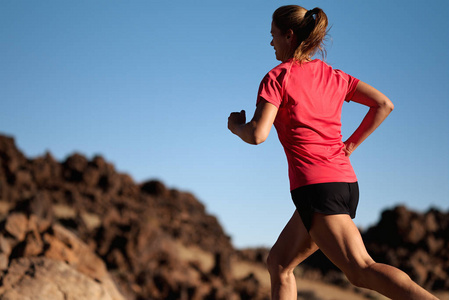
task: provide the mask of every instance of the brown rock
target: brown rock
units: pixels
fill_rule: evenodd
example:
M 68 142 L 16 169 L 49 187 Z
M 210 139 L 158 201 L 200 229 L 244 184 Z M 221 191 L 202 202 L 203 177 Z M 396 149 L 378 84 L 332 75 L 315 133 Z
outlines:
M 150 195 L 163 197 L 167 197 L 167 196 L 169 192 L 168 190 L 162 182 L 155 180 L 151 180 L 146 182 L 141 185 L 141 191 L 145 193 Z
M 64 178 L 71 182 L 81 182 L 83 179 L 83 173 L 85 170 L 88 164 L 88 160 L 83 156 L 77 153 L 75 153 L 67 158 L 63 165 L 64 169 L 63 174 Z
M 8 240 L 1 234 L 0 235 L 0 271 L 5 270 L 8 268 L 9 260 L 9 255 L 11 254 L 12 248 Z
M 8 183 L 13 184 L 15 181 L 15 174 L 20 167 L 25 164 L 26 160 L 23 154 L 16 148 L 14 139 L 10 137 L 0 136 L 0 153 L 3 155 L 0 155 L 0 169 L 4 169 L 4 175 Z
M 3 285 L 0 289 L 0 299 L 16 300 L 31 299 L 36 299 L 37 294 L 39 299 L 64 300 L 70 299 L 73 300 L 124 300 L 117 290 L 111 290 L 111 286 L 106 286 L 71 268 L 63 262 L 57 261 L 42 257 L 34 257 L 32 258 L 22 258 L 13 261 L 7 273 L 3 279 Z
M 99 169 L 96 167 L 92 165 L 89 165 L 84 172 L 83 176 L 83 180 L 85 184 L 89 187 L 94 187 L 97 185 L 101 175 Z
M 106 168 L 106 164 L 107 164 L 103 157 L 97 155 L 92 159 L 91 164 L 101 171 L 102 173 Z
M 93 253 L 90 248 L 72 233 L 60 225 L 53 225 L 52 228 L 54 235 L 46 234 L 44 235 L 44 239 L 48 245 L 48 248 L 45 252 L 44 256 L 57 260 L 64 261 L 79 271 L 95 279 L 100 280 L 107 275 L 107 270 L 102 260 Z
M 92 231 L 96 229 L 101 226 L 101 219 L 99 215 L 91 213 L 86 212 L 82 212 L 80 215 L 81 218 L 83 222 L 87 229 L 87 230 Z
M 444 240 L 445 239 L 439 238 L 440 239 L 434 238 L 436 237 L 432 235 L 428 235 L 427 237 L 426 235 L 426 245 L 429 251 L 429 253 L 434 255 L 439 253 L 443 248 L 445 243 Z
M 418 284 L 423 285 L 425 282 L 428 276 L 429 269 L 429 256 L 423 251 L 417 251 L 411 256 L 409 262 L 408 262 L 412 277 Z
M 6 270 L 8 267 L 9 263 L 9 259 L 8 255 L 7 255 L 4 253 L 0 253 L 0 271 Z
M 260 287 L 260 282 L 252 272 L 248 276 L 237 282 L 237 290 L 240 296 L 240 299 L 258 299 L 262 298 L 262 295 L 260 295 L 261 290 Z
M 7 255 L 8 256 L 11 252 L 12 248 L 10 243 L 1 233 L 0 236 L 0 253 L 3 253 Z
M 34 159 L 31 163 L 30 167 L 32 176 L 37 185 L 42 186 L 47 184 L 51 181 L 52 177 L 52 166 L 56 164 L 56 162 L 48 152 L 45 156 Z
M 384 211 L 380 222 L 376 225 L 368 229 L 363 236 L 367 246 L 367 250 L 371 253 L 375 260 L 379 262 L 386 262 L 406 271 L 412 278 L 426 288 L 449 290 L 449 269 L 445 264 L 449 259 L 449 221 L 449 214 L 432 209 L 425 214 L 409 211 L 402 206 L 393 209 Z
M 34 187 L 34 181 L 33 181 L 31 173 L 27 170 L 18 170 L 15 174 L 15 184 L 18 188 L 25 189 L 30 189 Z
M 409 227 L 404 230 L 405 232 L 404 241 L 408 243 L 414 244 L 418 244 L 421 240 L 423 240 L 426 234 L 426 230 L 424 226 L 420 220 L 416 218 L 412 220 L 411 221 Z
M 28 220 L 26 216 L 24 214 L 20 213 L 13 213 L 6 219 L 5 229 L 8 233 L 15 237 L 18 241 L 23 241 L 25 238 L 27 230 L 28 224 Z
M 51 197 L 49 193 L 45 191 L 42 191 L 38 192 L 30 199 L 29 204 L 29 212 L 34 215 L 40 219 L 48 220 L 52 218 L 53 216 L 52 202 Z
M 424 223 L 424 225 L 427 231 L 432 233 L 436 232 L 439 228 L 438 222 L 437 222 L 435 214 L 431 211 L 427 213 L 426 212 Z
M 121 177 L 121 184 L 120 189 L 118 193 L 123 196 L 135 198 L 138 198 L 139 194 L 140 191 L 138 187 L 134 182 L 131 176 L 130 176 L 126 174 L 123 174 L 119 177 Z
M 28 256 L 36 256 L 42 253 L 44 245 L 43 241 L 40 234 L 38 221 L 36 216 L 32 215 L 29 220 L 28 222 L 27 237 L 26 235 L 25 246 L 23 256 L 27 257 Z
M 232 279 L 232 276 L 230 262 L 230 256 L 222 252 L 217 252 L 215 255 L 215 265 L 211 272 L 213 274 L 223 279 L 225 283 L 229 283 Z
M 53 234 L 47 233 L 44 234 L 44 240 L 47 245 L 44 254 L 44 256 L 51 259 L 65 262 L 70 266 L 79 272 L 98 282 L 101 282 L 109 291 L 112 295 L 118 293 L 114 283 L 109 274 L 103 261 L 84 243 L 75 235 L 63 227 L 56 224 L 51 227 Z

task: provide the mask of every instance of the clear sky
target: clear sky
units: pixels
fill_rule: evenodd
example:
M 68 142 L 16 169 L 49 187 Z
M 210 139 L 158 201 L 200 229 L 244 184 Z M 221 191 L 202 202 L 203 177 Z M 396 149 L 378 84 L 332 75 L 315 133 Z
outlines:
M 385 122 L 351 157 L 360 185 L 361 195 L 356 224 L 364 228 L 377 221 L 383 209 L 402 203 L 413 209 L 426 211 L 430 206 L 449 210 L 449 1 L 354 1 L 311 1 L 295 2 L 258 0 L 198 1 L 181 0 L 114 1 L 37 1 L 1 0 L 0 8 L 0 133 L 15 136 L 19 148 L 30 158 L 50 152 L 60 161 L 76 151 L 90 157 L 101 154 L 120 171 L 131 175 L 138 182 L 157 178 L 169 187 L 192 192 L 220 222 L 237 247 L 272 245 L 294 209 L 289 192 L 286 160 L 274 129 L 266 142 L 258 146 L 247 145 L 227 130 L 227 118 L 230 112 L 245 109 L 250 118 L 254 110 L 258 86 L 264 75 L 277 64 L 271 45 L 270 27 L 272 12 L 282 4 L 299 4 L 308 9 L 318 6 L 326 12 L 331 26 L 327 62 L 374 86 L 389 96 L 396 108 Z M 367 110 L 355 102 L 343 106 L 343 136 L 348 137 L 360 122 Z

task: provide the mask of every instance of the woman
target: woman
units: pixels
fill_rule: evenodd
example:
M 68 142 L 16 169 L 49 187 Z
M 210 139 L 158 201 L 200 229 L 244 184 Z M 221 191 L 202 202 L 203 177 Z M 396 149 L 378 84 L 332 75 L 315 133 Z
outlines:
M 246 123 L 245 111 L 231 113 L 228 119 L 228 128 L 246 142 L 254 145 L 264 142 L 274 124 L 288 160 L 291 195 L 297 209 L 283 230 L 268 256 L 267 263 L 271 279 L 272 299 L 297 299 L 297 289 L 293 269 L 319 248 L 334 264 L 340 268 L 354 285 L 374 290 L 393 299 L 437 299 L 412 281 L 408 275 L 396 268 L 375 262 L 367 253 L 358 229 L 353 222 L 358 201 L 358 190 L 357 179 L 349 160 L 351 153 L 380 125 L 393 109 L 393 104 L 385 95 L 367 84 L 339 70 L 335 70 L 319 59 L 312 60 L 313 55 L 319 51 L 324 52 L 322 45 L 327 32 L 327 15 L 320 9 L 307 10 L 299 6 L 282 6 L 274 12 L 271 30 L 272 38 L 271 44 L 274 48 L 277 60 L 282 62 L 265 76 L 260 85 L 255 113 L 251 121 Z M 340 117 L 343 101 L 351 101 L 368 106 L 369 110 L 360 125 L 347 141 L 342 142 Z

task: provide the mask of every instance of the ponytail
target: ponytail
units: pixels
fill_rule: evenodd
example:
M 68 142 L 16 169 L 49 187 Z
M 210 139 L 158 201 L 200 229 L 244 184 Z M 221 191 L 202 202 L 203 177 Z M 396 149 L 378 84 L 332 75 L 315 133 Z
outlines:
M 309 59 L 318 52 L 321 52 L 323 59 L 326 55 L 326 51 L 324 47 L 324 41 L 327 34 L 328 19 L 323 10 L 317 7 L 308 11 L 303 7 L 295 5 L 289 5 L 278 8 L 273 15 L 273 21 L 281 31 L 286 32 L 291 29 L 296 36 L 297 40 L 297 47 L 294 53 L 293 58 L 301 63 Z
M 294 58 L 300 62 L 310 58 L 318 52 L 322 53 L 322 57 L 326 57 L 326 51 L 323 44 L 327 33 L 328 20 L 326 15 L 322 9 L 318 8 L 314 8 L 314 9 L 307 11 L 304 17 L 305 25 L 302 30 L 297 33 L 298 41 L 299 46 L 297 48 L 294 54 Z

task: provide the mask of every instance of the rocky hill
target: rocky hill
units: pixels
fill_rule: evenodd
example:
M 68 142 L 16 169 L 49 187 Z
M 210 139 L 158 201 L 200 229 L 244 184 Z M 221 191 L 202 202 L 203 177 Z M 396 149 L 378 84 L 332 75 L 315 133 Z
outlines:
M 229 260 L 235 251 L 229 239 L 215 217 L 208 214 L 202 204 L 191 194 L 166 188 L 161 182 L 153 181 L 137 184 L 127 175 L 119 173 L 101 157 L 94 157 L 91 161 L 78 154 L 73 154 L 60 164 L 49 153 L 34 159 L 27 159 L 16 147 L 12 138 L 0 136 L 0 271 L 2 275 L 1 295 L 20 292 L 25 293 L 25 286 L 33 294 L 32 285 L 23 283 L 51 273 L 45 268 L 58 269 L 54 277 L 58 279 L 62 262 L 84 275 L 84 283 L 88 278 L 97 291 L 110 291 L 111 284 L 115 282 L 120 293 L 127 299 L 237 299 L 242 295 L 249 293 L 244 283 L 235 284 L 229 272 Z M 49 291 L 58 291 L 57 286 Z
M 405 206 L 398 206 L 393 209 L 385 210 L 382 214 L 380 222 L 375 226 L 368 229 L 363 235 L 364 240 L 370 253 L 375 260 L 396 266 L 408 273 L 415 281 L 427 289 L 432 290 L 442 290 L 449 291 L 449 213 L 444 213 L 432 208 L 424 214 L 407 210 Z
M 23 299 L 39 294 L 45 299 L 252 299 L 268 299 L 267 283 L 253 272 L 255 266 L 263 267 L 268 249 L 236 250 L 218 222 L 192 194 L 168 188 L 158 180 L 136 184 L 129 175 L 118 173 L 112 165 L 99 156 L 89 159 L 79 154 L 73 154 L 62 162 L 56 161 L 49 153 L 33 159 L 27 158 L 17 148 L 12 137 L 0 136 L 0 299 Z M 449 214 L 432 210 L 424 214 L 413 213 L 402 207 L 384 212 L 379 224 L 363 233 L 369 249 L 375 258 L 403 268 L 422 285 L 434 289 L 449 289 Z M 348 287 L 347 279 L 318 253 L 312 257 L 298 271 L 298 275 L 306 279 L 317 279 Z M 298 299 L 312 299 L 310 294 Z

